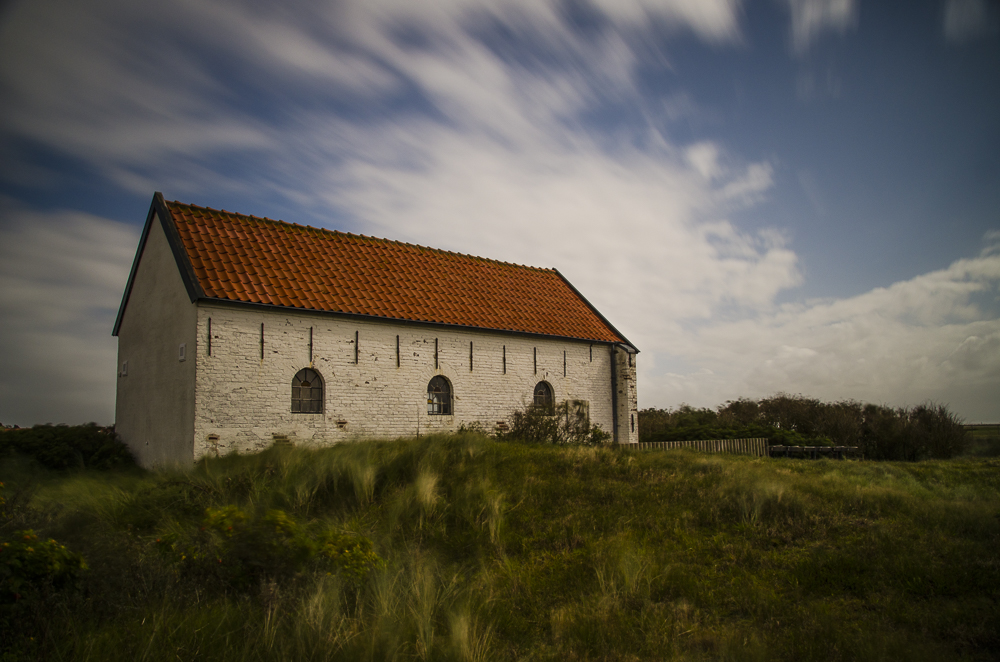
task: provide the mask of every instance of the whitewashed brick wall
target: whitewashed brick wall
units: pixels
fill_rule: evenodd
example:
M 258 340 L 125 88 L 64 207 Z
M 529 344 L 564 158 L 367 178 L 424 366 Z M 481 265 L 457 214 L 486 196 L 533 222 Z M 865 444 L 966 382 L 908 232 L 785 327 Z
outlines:
M 201 302 L 198 306 L 194 448 L 195 459 L 206 454 L 256 451 L 272 444 L 275 435 L 285 435 L 294 443 L 332 443 L 353 438 L 408 436 L 451 430 L 478 421 L 490 427 L 507 418 L 511 411 L 531 403 L 536 382 L 544 380 L 551 385 L 557 402 L 569 399 L 589 401 L 591 421 L 612 432 L 611 347 L 580 341 L 535 338 L 479 331 L 344 318 L 305 312 L 258 309 Z M 324 378 L 324 412 L 320 414 L 292 414 L 290 404 L 292 378 L 300 369 L 311 366 Z M 636 410 L 634 359 L 630 368 L 624 351 L 617 350 L 620 369 L 619 422 L 620 442 L 638 441 L 638 427 L 632 433 L 628 416 Z M 427 415 L 427 383 L 438 373 L 450 381 L 453 393 L 453 415 Z M 261 360 L 260 339 L 262 322 L 264 326 L 264 356 Z M 313 340 L 312 362 L 309 358 L 310 326 Z M 435 368 L 435 338 L 438 344 L 438 360 Z M 211 323 L 211 356 L 209 352 L 209 319 Z M 355 332 L 359 340 L 355 364 Z M 399 335 L 399 367 L 395 349 Z M 506 350 L 506 375 L 503 370 L 504 346 Z M 537 373 L 533 361 L 537 350 Z M 470 370 L 470 341 L 473 345 Z
M 631 444 L 638 443 L 639 435 L 639 424 L 638 419 L 636 369 L 637 354 L 630 354 L 622 348 L 615 349 L 616 362 L 616 400 L 618 411 L 619 432 L 617 442 L 623 444 Z

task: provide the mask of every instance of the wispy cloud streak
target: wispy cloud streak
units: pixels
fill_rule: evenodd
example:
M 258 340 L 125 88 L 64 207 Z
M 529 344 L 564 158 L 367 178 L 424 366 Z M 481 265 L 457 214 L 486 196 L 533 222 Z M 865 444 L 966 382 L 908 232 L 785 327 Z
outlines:
M 795 53 L 802 54 L 808 50 L 812 42 L 822 33 L 826 31 L 844 32 L 849 28 L 854 26 L 857 20 L 857 5 L 855 0 L 786 0 L 791 14 L 791 44 Z

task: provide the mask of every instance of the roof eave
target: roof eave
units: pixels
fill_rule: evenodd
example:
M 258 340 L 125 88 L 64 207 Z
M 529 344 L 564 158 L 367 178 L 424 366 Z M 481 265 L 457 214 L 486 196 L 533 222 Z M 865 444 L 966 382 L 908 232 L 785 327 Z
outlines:
M 324 310 L 236 300 L 204 296 L 199 299 L 200 304 L 214 304 L 226 306 L 259 308 L 269 310 L 290 311 L 336 317 L 341 317 L 386 323 L 439 327 L 518 336 L 572 341 L 600 345 L 623 345 L 619 340 L 607 340 L 525 331 L 430 321 L 337 311 Z M 630 345 L 625 346 L 637 353 L 636 349 Z
M 154 196 L 153 204 L 157 207 L 157 212 L 162 222 L 164 231 L 173 254 L 190 300 L 193 303 L 199 299 L 203 298 L 205 294 L 198 279 L 187 251 L 181 239 L 171 212 L 161 193 L 157 192 Z

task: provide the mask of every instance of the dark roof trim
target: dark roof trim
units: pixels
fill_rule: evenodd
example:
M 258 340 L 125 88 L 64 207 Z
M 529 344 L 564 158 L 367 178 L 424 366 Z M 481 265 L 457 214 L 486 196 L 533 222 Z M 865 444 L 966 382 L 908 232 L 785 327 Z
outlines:
M 114 325 L 112 335 L 117 337 L 123 318 L 123 314 L 128 302 L 142 253 L 148 236 L 155 210 L 154 205 L 151 204 L 140 238 L 133 262 Z M 154 203 L 155 203 L 155 197 L 159 194 L 154 194 Z
M 623 345 L 619 342 L 586 338 L 527 332 L 507 329 L 500 329 L 485 327 L 418 320 L 414 320 L 346 312 L 321 310 L 310 308 L 301 308 L 269 304 L 208 297 L 202 297 L 199 302 L 210 304 L 225 306 L 258 308 L 271 311 L 304 313 L 369 321 L 465 330 L 545 339 L 562 340 L 599 345 L 619 345 L 635 354 L 639 351 L 628 345 Z
M 622 333 L 618 331 L 582 293 L 576 288 L 572 284 L 559 270 L 554 268 L 555 272 L 566 284 L 589 308 L 621 341 L 620 343 L 625 349 L 631 353 L 638 354 L 639 350 L 629 341 L 625 337 Z
M 162 193 L 156 192 L 153 197 L 142 232 L 113 329 L 112 336 L 118 336 L 124 313 L 128 303 L 136 275 L 152 225 L 154 217 L 158 217 L 178 266 L 178 270 L 181 276 L 190 299 L 192 303 L 205 295 L 195 275 L 193 268 L 182 244 L 171 214 L 165 203 Z
M 154 196 L 153 203 L 161 220 L 165 234 L 178 266 L 179 271 L 190 299 L 192 303 L 204 297 L 204 293 L 178 232 L 170 210 L 166 205 L 162 193 L 156 192 Z

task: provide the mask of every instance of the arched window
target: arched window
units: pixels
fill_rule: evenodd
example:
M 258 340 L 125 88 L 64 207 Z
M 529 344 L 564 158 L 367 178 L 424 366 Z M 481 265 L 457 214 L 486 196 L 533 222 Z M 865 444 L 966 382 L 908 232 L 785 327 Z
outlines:
M 299 371 L 292 380 L 291 397 L 291 413 L 323 413 L 323 381 L 319 374 L 314 370 L 307 368 Z
M 452 415 L 451 394 L 451 388 L 449 382 L 443 376 L 436 376 L 429 381 L 427 392 L 428 415 Z
M 551 416 L 554 412 L 554 400 L 552 388 L 547 382 L 541 381 L 535 386 L 533 398 L 533 405 L 543 410 Z

